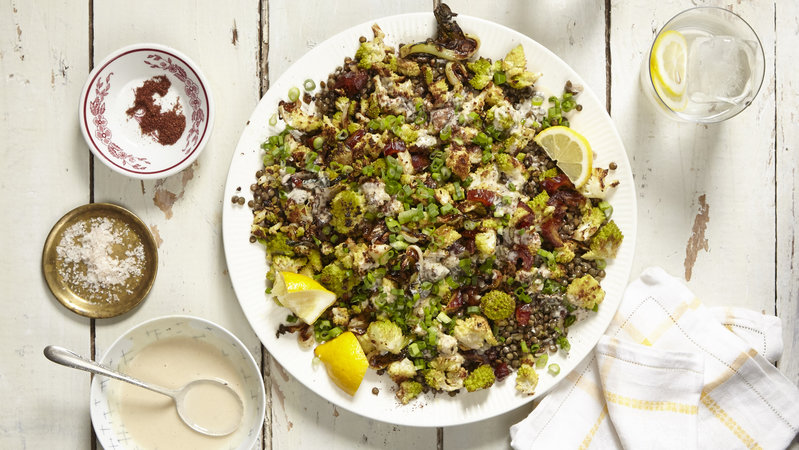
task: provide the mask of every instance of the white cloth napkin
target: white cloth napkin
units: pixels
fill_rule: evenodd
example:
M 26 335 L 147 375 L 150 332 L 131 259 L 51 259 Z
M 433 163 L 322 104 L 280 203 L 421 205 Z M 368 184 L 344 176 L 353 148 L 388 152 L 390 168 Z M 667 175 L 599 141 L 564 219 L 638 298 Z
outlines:
M 592 354 L 546 396 L 527 418 L 511 427 L 511 445 L 515 450 L 588 448 L 603 449 L 731 449 L 784 449 L 799 431 L 799 389 L 770 363 L 781 356 L 782 345 L 779 319 L 740 308 L 707 308 L 679 281 L 658 268 L 649 268 L 628 287 L 614 320 Z

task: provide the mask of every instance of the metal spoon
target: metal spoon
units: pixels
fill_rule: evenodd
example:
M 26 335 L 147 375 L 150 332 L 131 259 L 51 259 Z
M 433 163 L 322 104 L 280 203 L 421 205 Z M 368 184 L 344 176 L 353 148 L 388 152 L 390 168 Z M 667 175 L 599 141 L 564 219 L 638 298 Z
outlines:
M 178 414 L 182 421 L 191 428 L 200 433 L 211 436 L 225 436 L 239 428 L 243 414 L 243 402 L 240 396 L 230 386 L 228 382 L 220 379 L 201 379 L 192 381 L 178 389 L 174 390 L 141 381 L 130 376 L 119 373 L 97 363 L 86 359 L 67 349 L 51 345 L 44 348 L 44 356 L 54 362 L 71 368 L 78 369 L 116 379 L 171 397 L 176 407 Z M 214 424 L 198 424 L 192 418 L 190 412 L 186 412 L 185 400 L 188 393 L 193 389 L 205 385 L 209 385 L 222 389 L 238 401 L 238 419 L 229 426 L 222 429 L 214 429 Z

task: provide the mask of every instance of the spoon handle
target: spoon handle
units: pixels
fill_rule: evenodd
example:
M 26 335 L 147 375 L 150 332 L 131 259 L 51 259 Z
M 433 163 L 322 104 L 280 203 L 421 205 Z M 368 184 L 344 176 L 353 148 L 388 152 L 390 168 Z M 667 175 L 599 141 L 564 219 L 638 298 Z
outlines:
M 132 377 L 119 373 L 91 360 L 86 359 L 75 353 L 65 348 L 51 345 L 44 348 L 44 356 L 53 362 L 69 367 L 93 373 L 120 380 L 174 398 L 175 394 L 172 390 L 149 384 Z

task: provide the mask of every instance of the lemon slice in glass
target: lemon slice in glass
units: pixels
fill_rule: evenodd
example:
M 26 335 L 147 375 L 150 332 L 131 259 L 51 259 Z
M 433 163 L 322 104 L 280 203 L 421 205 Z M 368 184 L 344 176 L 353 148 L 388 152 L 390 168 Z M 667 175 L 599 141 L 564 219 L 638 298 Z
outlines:
M 658 36 L 653 45 L 650 57 L 650 72 L 652 76 L 652 83 L 658 94 L 667 106 L 676 111 L 683 110 L 687 103 L 686 89 L 687 83 L 686 79 L 688 46 L 685 38 L 679 31 L 668 30 Z
M 544 149 L 551 159 L 556 161 L 557 166 L 567 175 L 576 188 L 582 187 L 591 178 L 593 154 L 589 143 L 584 137 L 569 127 L 561 126 L 555 126 L 544 129 L 533 140 Z
M 272 291 L 281 305 L 289 309 L 299 318 L 308 324 L 313 324 L 324 311 L 336 301 L 336 295 L 311 278 L 304 275 L 288 272 L 278 272 Z
M 325 365 L 328 374 L 333 382 L 343 390 L 352 396 L 356 393 L 365 375 L 368 365 L 368 361 L 362 348 L 355 335 L 348 331 L 341 334 L 335 338 L 316 347 L 314 353 Z

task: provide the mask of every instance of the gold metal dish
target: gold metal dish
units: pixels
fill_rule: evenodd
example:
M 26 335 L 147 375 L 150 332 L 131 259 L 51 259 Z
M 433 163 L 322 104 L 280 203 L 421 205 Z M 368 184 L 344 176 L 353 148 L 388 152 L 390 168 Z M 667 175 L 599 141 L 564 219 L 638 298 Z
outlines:
M 54 225 L 47 238 L 43 250 L 42 265 L 44 276 L 49 288 L 59 302 L 72 311 L 83 316 L 93 318 L 109 318 L 128 312 L 139 304 L 148 294 L 155 280 L 158 264 L 157 248 L 153 237 L 147 226 L 134 214 L 121 206 L 107 203 L 92 203 L 75 208 L 64 216 Z M 65 272 L 87 270 L 81 264 L 69 263 L 59 257 L 57 249 L 62 240 L 67 229 L 80 222 L 87 223 L 95 218 L 106 218 L 111 220 L 113 229 L 122 235 L 122 245 L 113 245 L 111 254 L 116 258 L 125 258 L 126 247 L 142 245 L 145 260 L 141 267 L 141 274 L 129 277 L 124 284 L 116 285 L 102 291 L 93 291 L 65 277 Z

